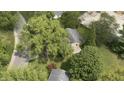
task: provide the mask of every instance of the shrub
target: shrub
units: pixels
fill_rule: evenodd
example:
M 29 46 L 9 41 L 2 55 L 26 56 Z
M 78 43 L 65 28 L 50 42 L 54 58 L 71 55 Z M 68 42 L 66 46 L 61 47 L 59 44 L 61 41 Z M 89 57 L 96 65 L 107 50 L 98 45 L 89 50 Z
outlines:
M 62 68 L 66 70 L 70 73 L 70 79 L 73 80 L 97 80 L 100 75 L 100 73 L 102 70 L 102 60 L 99 52 L 96 47 L 90 46 L 85 46 L 79 54 L 74 55 L 70 58 L 67 60 L 68 61 L 62 64 Z
M 48 76 L 48 71 L 45 65 L 43 64 L 36 63 L 34 64 L 33 62 L 32 64 L 28 64 L 30 65 L 26 68 L 24 69 L 19 69 L 12 71 L 14 70 L 10 71 L 5 71 L 5 70 L 0 73 L 0 80 L 14 80 L 16 81 L 29 80 L 29 81 L 36 80 L 34 81 L 39 80 L 47 80 Z

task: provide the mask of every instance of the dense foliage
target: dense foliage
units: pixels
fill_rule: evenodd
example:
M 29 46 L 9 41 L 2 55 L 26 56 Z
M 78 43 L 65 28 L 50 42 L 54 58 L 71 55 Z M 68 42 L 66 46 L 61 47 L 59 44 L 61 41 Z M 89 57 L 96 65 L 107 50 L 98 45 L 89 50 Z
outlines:
M 8 31 L 0 31 L 0 65 L 4 66 L 8 64 L 11 58 L 11 57 L 13 50 L 14 45 L 13 38 L 13 33 Z
M 80 16 L 80 12 L 76 11 L 67 11 L 69 12 L 64 12 L 61 17 L 60 20 L 60 21 L 64 27 L 65 28 L 77 28 L 79 24 L 78 16 L 79 17 Z
M 65 69 L 69 74 L 70 80 L 124 80 L 124 68 L 123 70 L 124 62 L 124 29 L 119 32 L 123 35 L 119 38 L 116 34 L 116 31 L 118 31 L 118 25 L 114 17 L 106 13 L 101 12 L 100 20 L 93 22 L 88 26 L 81 25 L 78 19 L 80 15 L 81 15 L 87 11 L 77 12 L 79 11 L 72 11 L 64 12 L 59 19 L 54 19 L 54 13 L 52 12 L 33 11 L 27 12 L 23 11 L 19 12 L 23 15 L 27 22 L 22 31 L 20 37 L 20 43 L 17 47 L 18 51 L 22 57 L 29 57 L 29 65 L 25 68 L 18 69 L 14 68 L 15 69 L 7 72 L 7 67 L 11 59 L 12 54 L 14 45 L 14 41 L 13 30 L 15 24 L 18 19 L 18 12 L 6 12 L 2 11 L 4 12 L 0 12 L 0 80 L 47 80 L 50 73 L 52 69 Z M 83 38 L 82 40 L 83 44 L 79 47 L 81 48 L 81 52 L 77 54 L 72 54 L 71 44 L 69 43 L 67 31 L 63 28 L 73 28 L 77 30 Z
M 120 81 L 124 80 L 124 71 L 123 67 L 118 67 L 116 66 L 115 70 L 105 71 L 107 72 L 102 73 L 102 74 L 99 80 L 100 80 L 109 81 L 107 80 L 111 81 L 115 81 L 119 80 Z
M 13 80 L 11 81 L 15 80 L 13 81 L 21 80 L 19 81 L 24 80 L 28 80 L 29 81 L 36 80 L 40 81 L 38 80 L 47 80 L 48 76 L 48 71 L 44 64 L 39 63 L 41 64 L 39 64 L 35 62 L 36 63 L 29 64 L 27 68 L 23 69 L 20 69 L 12 71 L 7 71 L 3 70 L 5 71 L 0 71 L 0 80 L 10 80 L 8 81 Z
M 0 14 L 0 29 L 5 30 L 13 30 L 14 26 L 15 25 L 17 20 L 18 20 L 18 14 L 16 12 L 12 12 L 8 11 L 9 12 L 5 11 L 7 12 L 1 11 Z
M 58 20 L 54 20 L 50 18 L 49 19 L 46 15 L 42 15 L 42 16 L 33 17 L 30 19 L 22 32 L 21 41 L 20 46 L 19 44 L 18 48 L 20 51 L 21 52 L 26 49 L 27 50 L 32 50 L 29 53 L 31 57 L 37 57 L 37 59 L 42 60 L 43 60 L 43 58 L 47 59 L 52 58 L 52 59 L 59 58 L 63 58 L 70 55 L 72 52 L 71 46 L 70 45 L 68 41 L 68 35 L 66 31 L 62 28 Z
M 20 12 L 27 21 L 32 17 L 35 16 L 40 16 L 44 14 L 49 18 L 53 18 L 54 17 L 54 13 L 49 11 L 44 11 L 46 12 L 40 11 L 32 11 L 24 12 L 26 11 L 22 11 Z
M 86 27 L 82 25 L 79 26 L 77 30 L 78 30 L 78 31 L 81 35 L 83 38 L 85 42 L 83 43 L 86 45 L 92 46 L 96 46 L 96 33 L 94 25 L 92 24 L 90 28 Z
M 89 35 L 87 36 L 89 36 L 87 40 L 86 45 L 96 46 L 96 31 L 94 25 L 92 24 L 90 29 L 89 30 Z
M 109 45 L 110 48 L 113 52 L 118 54 L 120 58 L 123 58 L 124 60 L 124 38 L 120 37 L 118 37 L 118 38 L 112 41 Z
M 66 61 L 68 62 L 63 63 L 62 68 L 66 70 L 70 73 L 70 79 L 73 80 L 97 80 L 100 75 L 100 73 L 102 69 L 102 58 L 101 60 L 100 54 L 96 47 L 90 46 L 86 46 L 82 49 L 81 53 L 74 55 L 70 58 Z
M 107 42 L 111 42 L 115 37 L 115 32 L 117 31 L 118 25 L 116 22 L 115 18 L 114 17 L 109 15 L 109 14 L 106 13 L 102 13 L 100 19 L 98 21 L 91 23 L 94 24 L 95 29 L 96 33 L 96 41 L 97 45 L 106 44 Z

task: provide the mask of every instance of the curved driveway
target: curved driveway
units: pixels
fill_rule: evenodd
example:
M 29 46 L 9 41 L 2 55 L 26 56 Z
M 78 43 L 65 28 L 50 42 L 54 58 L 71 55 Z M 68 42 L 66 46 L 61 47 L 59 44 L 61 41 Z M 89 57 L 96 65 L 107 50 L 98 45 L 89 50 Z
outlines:
M 22 31 L 23 27 L 26 23 L 26 22 L 23 16 L 18 12 L 18 14 L 20 18 L 16 25 L 15 26 L 14 31 L 15 43 L 13 52 L 10 63 L 8 67 L 8 70 L 12 69 L 25 67 L 28 63 L 28 58 L 20 56 L 21 55 L 16 49 L 17 44 L 19 44 L 19 40 L 20 32 Z

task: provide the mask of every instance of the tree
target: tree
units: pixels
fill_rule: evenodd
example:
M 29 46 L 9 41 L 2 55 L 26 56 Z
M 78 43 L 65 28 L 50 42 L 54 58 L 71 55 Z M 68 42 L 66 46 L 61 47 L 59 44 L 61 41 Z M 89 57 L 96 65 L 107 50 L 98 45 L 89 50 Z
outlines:
M 124 36 L 124 26 L 123 24 L 123 29 L 118 32 L 122 35 L 123 38 Z
M 110 14 L 104 13 L 102 13 L 100 18 L 101 19 L 97 21 L 92 23 L 92 25 L 93 23 L 96 31 L 96 41 L 97 45 L 106 44 L 108 42 L 110 42 L 114 39 L 115 35 L 116 30 L 117 32 L 118 24 L 117 25 L 116 21 L 114 17 L 109 15 Z
M 30 19 L 27 24 L 24 28 L 24 29 L 21 34 L 21 42 L 19 46 L 18 47 L 20 52 L 26 50 L 28 51 L 29 49 L 29 53 L 31 57 L 37 57 L 37 59 L 42 60 L 43 60 L 43 58 L 47 59 L 47 60 L 51 58 L 54 59 L 59 58 L 63 58 L 70 55 L 72 52 L 71 46 L 70 45 L 68 41 L 68 35 L 66 31 L 62 28 L 58 20 L 56 20 L 46 17 L 48 16 L 44 14 L 44 15 L 39 16 L 35 16 Z
M 120 58 L 124 59 L 124 26 L 123 29 L 118 32 L 122 35 L 120 36 L 116 36 L 113 40 L 113 41 L 108 43 L 108 46 L 110 50 L 117 54 Z
M 88 27 L 86 27 L 82 25 L 79 26 L 77 30 L 78 30 L 81 35 L 85 40 L 85 44 L 84 42 L 83 46 L 86 45 L 92 46 L 96 46 L 96 33 L 94 25 L 92 24 L 90 28 Z
M 65 27 L 63 28 L 78 28 L 76 27 L 80 24 L 79 23 L 78 17 L 80 16 L 80 12 L 74 11 L 70 12 L 72 11 L 67 11 L 69 12 L 64 12 L 61 17 L 60 20 L 61 24 Z
M 63 63 L 62 68 L 69 72 L 70 76 L 70 79 L 73 80 L 97 80 L 99 77 L 102 70 L 102 60 L 99 52 L 96 47 L 90 46 L 85 46 L 79 54 L 74 55 L 67 60 L 67 62 Z
M 117 53 L 119 57 L 124 59 L 124 38 L 123 37 L 119 37 L 117 38 L 110 43 L 108 44 L 110 49 L 115 53 Z
M 8 11 L 10 12 L 5 11 L 7 12 L 1 11 L 0 14 L 0 29 L 7 30 L 13 30 L 15 24 L 18 18 L 18 16 L 16 12 L 12 12 Z
M 88 29 L 88 33 L 87 31 L 88 35 L 87 40 L 85 44 L 91 46 L 96 46 L 96 33 L 95 29 L 94 24 L 91 24 L 91 27 L 86 29 Z
M 44 14 L 47 14 L 45 15 L 49 18 L 53 18 L 54 17 L 54 13 L 50 11 L 25 11 L 27 12 L 23 11 L 21 13 L 27 21 L 32 17 L 35 16 L 40 16 Z

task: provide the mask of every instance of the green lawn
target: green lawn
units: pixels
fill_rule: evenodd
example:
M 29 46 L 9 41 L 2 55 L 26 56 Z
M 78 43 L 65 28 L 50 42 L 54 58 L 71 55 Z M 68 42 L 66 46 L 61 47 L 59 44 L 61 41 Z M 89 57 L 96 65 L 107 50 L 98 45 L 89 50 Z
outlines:
M 105 66 L 103 66 L 107 69 L 111 69 L 114 70 L 118 65 L 121 66 L 123 65 L 124 67 L 124 60 L 118 58 L 118 56 L 110 51 L 107 47 L 103 46 L 104 47 L 100 47 L 99 50 L 101 51 L 103 60 Z
M 103 60 L 103 73 L 102 71 L 101 76 L 99 80 L 124 80 L 124 68 L 123 70 L 124 64 L 124 60 L 123 60 L 119 58 L 118 57 L 116 54 L 112 53 L 109 49 L 104 46 L 102 47 L 99 48 L 99 49 L 101 52 Z

